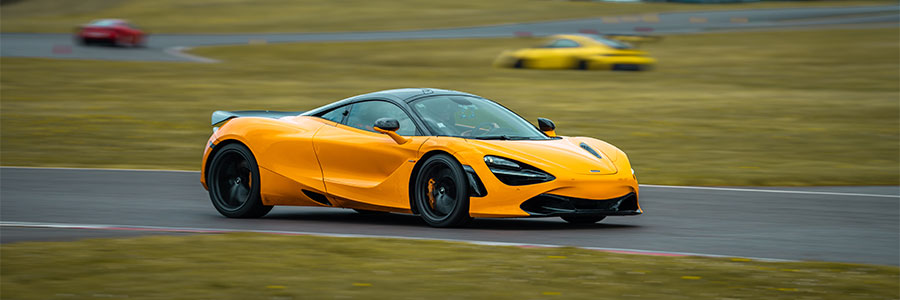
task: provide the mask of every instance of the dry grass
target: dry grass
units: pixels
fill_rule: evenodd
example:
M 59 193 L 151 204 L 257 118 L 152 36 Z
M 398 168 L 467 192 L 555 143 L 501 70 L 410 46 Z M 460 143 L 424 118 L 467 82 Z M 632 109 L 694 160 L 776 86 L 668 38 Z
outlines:
M 79 299 L 90 298 L 141 299 L 317 299 L 350 298 L 383 299 L 557 299 L 897 299 L 900 279 L 897 267 L 817 262 L 771 263 L 726 258 L 658 257 L 605 253 L 574 248 L 536 249 L 473 245 L 447 242 L 245 234 L 168 236 L 116 239 L 97 239 L 74 242 L 35 242 L 0 245 L 3 299 Z
M 808 6 L 849 6 L 881 4 L 896 4 L 896 1 L 882 0 L 847 1 L 778 2 L 714 5 L 669 4 L 665 3 L 610 3 L 579 1 L 524 0 L 493 0 L 489 1 L 469 0 L 440 1 L 418 0 L 371 1 L 363 0 L 197 0 L 190 1 L 170 0 L 141 1 L 137 0 L 80 0 L 76 2 L 59 0 L 25 0 L 3 5 L 0 14 L 0 29 L 5 32 L 70 32 L 75 26 L 97 18 L 126 18 L 154 33 L 274 32 L 367 31 L 450 27 L 619 15 L 691 10 L 745 9 Z
M 897 185 L 900 180 L 900 85 L 898 29 L 793 31 L 672 36 L 647 48 L 661 61 L 658 70 L 640 73 L 491 69 L 490 62 L 500 51 L 534 43 L 526 39 L 504 39 L 288 44 L 199 48 L 194 53 L 222 60 L 220 64 L 78 61 L 12 58 L 0 58 L 2 105 L 0 121 L 2 165 L 198 169 L 201 152 L 210 131 L 208 120 L 212 110 L 263 109 L 304 110 L 360 93 L 399 87 L 431 87 L 461 90 L 495 99 L 534 121 L 539 115 L 556 121 L 559 134 L 595 136 L 617 145 L 628 153 L 642 183 L 702 185 Z

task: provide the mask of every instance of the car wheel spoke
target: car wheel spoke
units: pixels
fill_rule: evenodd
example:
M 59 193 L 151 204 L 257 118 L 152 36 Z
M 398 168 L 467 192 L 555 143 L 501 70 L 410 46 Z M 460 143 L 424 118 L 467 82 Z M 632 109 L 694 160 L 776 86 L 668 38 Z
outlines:
M 442 215 L 447 215 L 452 211 L 454 203 L 454 199 L 445 194 L 441 194 L 436 200 L 435 210 Z
M 244 185 L 240 184 L 242 185 L 238 185 L 237 189 L 237 193 L 238 197 L 236 201 L 238 205 L 242 204 L 246 202 L 250 193 L 250 191 L 248 187 Z
M 241 204 L 240 197 L 240 189 L 241 189 L 240 185 L 235 183 L 232 180 L 232 183 L 227 201 L 232 205 L 237 206 Z

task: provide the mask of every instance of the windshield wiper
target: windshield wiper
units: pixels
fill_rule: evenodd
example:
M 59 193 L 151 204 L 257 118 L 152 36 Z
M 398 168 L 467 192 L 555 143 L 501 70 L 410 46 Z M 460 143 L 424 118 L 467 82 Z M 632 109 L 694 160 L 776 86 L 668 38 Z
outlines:
M 489 136 L 480 136 L 474 137 L 474 139 L 485 140 L 530 140 L 535 138 L 525 136 L 521 136 L 499 135 L 491 135 Z

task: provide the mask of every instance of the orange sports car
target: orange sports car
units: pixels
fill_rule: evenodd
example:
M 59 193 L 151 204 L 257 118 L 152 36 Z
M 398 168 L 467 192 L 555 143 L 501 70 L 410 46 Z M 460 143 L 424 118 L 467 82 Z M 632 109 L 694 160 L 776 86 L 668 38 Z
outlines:
M 539 117 L 537 127 L 498 103 L 473 94 L 439 89 L 396 89 L 355 96 L 304 112 L 244 111 L 217 111 L 212 114 L 213 133 L 205 147 L 201 181 L 208 191 L 214 207 L 224 216 L 236 218 L 262 217 L 275 205 L 314 206 L 349 208 L 363 213 L 393 212 L 419 215 L 427 224 L 437 227 L 461 226 L 474 217 L 559 217 L 571 223 L 595 223 L 609 216 L 642 214 L 638 201 L 639 186 L 626 154 L 612 145 L 594 138 L 556 136 L 553 121 Z

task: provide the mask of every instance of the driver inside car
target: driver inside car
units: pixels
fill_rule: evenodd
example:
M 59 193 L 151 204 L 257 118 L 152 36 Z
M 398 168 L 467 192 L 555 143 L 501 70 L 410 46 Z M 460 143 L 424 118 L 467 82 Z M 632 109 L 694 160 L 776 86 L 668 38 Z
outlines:
M 456 122 L 456 116 L 460 106 L 450 101 L 436 101 L 427 106 L 434 118 L 435 119 L 425 118 L 425 120 L 437 131 L 450 136 L 456 136 L 460 135 L 460 131 Z

